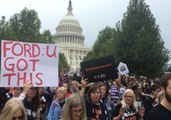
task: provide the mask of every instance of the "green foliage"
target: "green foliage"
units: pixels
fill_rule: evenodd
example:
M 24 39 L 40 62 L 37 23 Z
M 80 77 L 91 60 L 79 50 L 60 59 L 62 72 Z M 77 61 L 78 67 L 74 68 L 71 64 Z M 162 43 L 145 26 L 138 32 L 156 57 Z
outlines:
M 5 16 L 2 16 L 1 20 L 0 21 L 0 51 L 1 51 L 1 40 L 10 40 L 14 38 L 15 38 L 15 36 L 12 30 L 11 29 L 10 25 L 8 24 L 10 23 L 5 20 Z M 1 52 L 0 52 L 0 56 L 1 56 Z
M 0 40 L 11 39 L 14 37 L 15 37 L 15 36 L 12 30 L 8 21 L 5 21 L 5 16 L 2 16 L 1 20 L 0 21 Z
M 163 69 L 164 72 L 171 72 L 171 64 L 165 64 L 164 68 Z
M 167 71 L 170 72 L 171 72 L 171 65 L 169 65 Z
M 120 61 L 126 63 L 128 67 L 130 72 L 136 75 L 141 75 L 149 77 L 153 77 L 160 76 L 163 72 L 163 68 L 170 58 L 170 52 L 169 50 L 165 48 L 163 39 L 162 38 L 160 34 L 160 30 L 158 25 L 156 25 L 156 22 L 154 17 L 150 10 L 148 4 L 147 6 L 144 0 L 130 0 L 129 7 L 128 5 L 126 13 L 124 13 L 123 18 L 120 22 L 116 23 L 116 25 L 114 29 L 109 27 L 107 27 L 100 32 L 91 52 L 89 52 L 87 56 L 84 60 L 88 60 L 95 59 L 99 57 L 110 55 L 114 55 L 117 65 Z
M 109 49 L 112 49 L 111 45 L 112 43 L 112 38 L 114 31 L 115 30 L 110 27 L 106 27 L 106 28 L 99 32 L 98 38 L 97 39 L 94 45 L 93 46 L 92 52 L 91 50 L 84 59 L 84 61 L 91 60 L 97 58 L 103 57 L 105 56 L 112 55 L 112 51 Z
M 162 69 L 166 63 L 169 59 L 169 50 L 164 47 L 164 43 L 161 37 L 159 27 L 160 26 L 156 25 L 155 19 L 149 8 L 149 6 L 145 4 L 144 0 L 131 0 L 128 7 L 127 12 L 125 13 L 120 25 L 116 26 L 118 31 L 117 36 L 114 47 L 115 54 L 115 58 L 116 56 L 118 62 L 121 61 L 127 64 L 131 72 L 136 74 L 137 75 L 141 75 L 151 77 L 158 76 L 163 72 Z
M 41 38 L 40 37 L 40 32 L 39 32 L 41 27 L 41 23 L 39 19 L 38 14 L 35 10 L 29 10 L 26 8 L 25 8 L 19 13 L 17 13 L 13 15 L 10 19 L 10 25 L 12 29 L 16 36 L 16 38 L 18 41 L 29 42 L 42 42 L 38 40 Z
M 69 70 L 69 66 L 66 59 L 65 55 L 63 53 L 59 53 L 59 71 L 65 70 L 68 71 Z
M 41 39 L 40 37 L 41 41 L 40 39 L 41 43 L 54 43 L 52 36 L 52 35 L 49 30 L 45 30 L 41 35 Z

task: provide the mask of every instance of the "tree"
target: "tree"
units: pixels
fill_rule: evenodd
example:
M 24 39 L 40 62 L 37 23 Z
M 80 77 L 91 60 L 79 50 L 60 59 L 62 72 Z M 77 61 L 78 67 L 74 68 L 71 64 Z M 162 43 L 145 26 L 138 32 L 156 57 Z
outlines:
M 52 35 L 49 30 L 44 30 L 44 31 L 41 35 L 40 41 L 42 42 L 40 43 L 54 43 L 52 36 Z
M 19 41 L 28 42 L 41 42 L 39 41 L 40 37 L 40 32 L 39 32 L 41 27 L 41 23 L 39 19 L 38 14 L 35 10 L 29 10 L 26 8 L 25 8 L 19 13 L 17 13 L 13 15 L 10 19 L 10 25 L 12 29 L 12 30 L 15 34 L 16 35 L 16 39 Z
M 106 56 L 111 55 L 112 55 L 112 50 L 111 52 L 112 46 L 111 46 L 113 34 L 114 33 L 114 29 L 111 29 L 113 28 L 107 26 L 107 27 L 100 31 L 97 39 L 95 42 L 95 44 L 93 46 L 92 52 L 91 50 L 84 59 L 84 61 L 86 60 L 90 60 Z
M 93 49 L 92 51 L 89 51 L 85 57 L 84 56 L 83 61 L 86 61 L 94 59 L 93 53 Z
M 69 66 L 66 60 L 66 58 L 64 54 L 65 53 L 59 53 L 59 71 L 65 70 L 68 71 L 69 70 Z
M 1 40 L 10 40 L 14 38 L 15 38 L 15 36 L 11 29 L 11 28 L 8 21 L 5 20 L 5 16 L 2 16 L 1 20 L 0 21 L 0 51 L 1 51 Z M 1 56 L 1 52 L 0 52 L 0 56 Z
M 168 68 L 167 71 L 170 72 L 171 72 L 171 63 L 169 66 L 168 64 Z
M 171 64 L 166 64 L 163 69 L 164 72 L 171 72 Z
M 161 37 L 160 32 L 159 26 L 157 25 L 154 17 L 150 10 L 148 4 L 147 6 L 144 0 L 131 0 L 127 9 L 127 11 L 124 15 L 122 20 L 121 23 L 117 23 L 116 27 L 117 31 L 113 44 L 113 51 L 118 62 L 122 61 L 128 65 L 129 70 L 137 75 L 143 75 L 149 77 L 159 76 L 162 72 L 163 66 L 167 63 L 170 58 L 169 54 L 169 50 L 164 47 L 164 42 Z
M 10 26 L 9 22 L 5 20 L 5 16 L 2 16 L 1 20 L 0 21 L 0 40 L 1 40 L 5 39 L 3 40 L 8 39 L 12 39 L 14 37 L 15 39 L 15 36 Z

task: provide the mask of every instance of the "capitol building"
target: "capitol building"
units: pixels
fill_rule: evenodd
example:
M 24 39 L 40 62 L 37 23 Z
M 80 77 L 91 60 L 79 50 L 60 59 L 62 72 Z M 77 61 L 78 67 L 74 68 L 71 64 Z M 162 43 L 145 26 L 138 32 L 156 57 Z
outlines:
M 85 47 L 84 44 L 84 40 L 85 38 L 81 31 L 83 31 L 80 25 L 78 20 L 75 17 L 72 12 L 72 4 L 71 0 L 69 2 L 68 11 L 66 15 L 61 19 L 56 29 L 56 32 L 53 37 L 55 42 L 59 47 L 62 54 L 63 52 L 69 65 L 71 69 L 71 70 L 75 70 L 80 69 L 80 64 L 83 60 L 83 59 L 91 49 L 90 47 Z

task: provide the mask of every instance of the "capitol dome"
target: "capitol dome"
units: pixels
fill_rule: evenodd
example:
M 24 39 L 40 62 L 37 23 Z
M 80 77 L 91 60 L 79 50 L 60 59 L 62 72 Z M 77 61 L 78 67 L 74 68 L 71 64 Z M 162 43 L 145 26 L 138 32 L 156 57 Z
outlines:
M 74 45 L 79 46 L 77 45 L 83 46 L 84 44 L 84 38 L 85 38 L 83 34 L 82 33 L 82 29 L 79 22 L 75 17 L 72 12 L 72 5 L 71 1 L 69 1 L 69 5 L 67 14 L 61 19 L 56 29 L 56 34 L 54 35 L 56 43 L 59 44 L 63 44 L 72 45 L 72 46 Z
M 84 45 L 84 40 L 85 38 L 83 34 L 82 33 L 83 30 L 82 29 L 79 22 L 75 17 L 72 12 L 72 5 L 71 0 L 69 2 L 68 11 L 66 15 L 61 19 L 56 29 L 56 33 L 53 37 L 55 42 L 59 47 L 61 53 L 65 53 L 64 54 L 69 65 L 71 70 L 72 71 L 76 70 L 80 68 L 80 64 L 83 60 L 83 59 L 91 49 L 92 48 L 86 47 Z

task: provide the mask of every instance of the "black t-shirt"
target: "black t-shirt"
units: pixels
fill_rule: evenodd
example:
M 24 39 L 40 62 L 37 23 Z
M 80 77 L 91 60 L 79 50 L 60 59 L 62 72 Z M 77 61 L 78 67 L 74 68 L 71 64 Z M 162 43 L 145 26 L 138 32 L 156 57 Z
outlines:
M 100 120 L 109 120 L 109 118 L 106 106 L 102 103 L 101 104 L 101 101 L 99 105 L 95 105 L 87 101 L 86 102 L 86 107 L 87 117 L 88 119 L 86 120 L 93 120 L 91 119 Z
M 13 94 L 12 96 L 12 93 L 9 92 L 9 89 L 7 89 L 3 87 L 4 88 L 0 88 L 0 112 L 4 107 L 5 103 L 11 98 L 12 98 Z
M 147 116 L 147 119 L 145 120 L 171 120 L 171 111 L 170 111 L 160 104 L 158 105 L 150 110 L 150 111 Z
M 41 104 L 40 102 L 41 106 L 41 110 L 40 112 L 41 114 L 45 113 L 46 109 L 48 111 L 50 103 L 52 100 L 53 96 L 51 96 L 51 95 L 47 93 L 44 93 L 40 95 L 40 100 Z
M 128 108 L 126 109 L 125 107 L 125 112 L 123 116 L 121 116 L 120 120 L 139 120 L 140 117 L 139 114 L 138 114 L 133 106 L 130 106 L 129 110 Z M 114 112 L 113 113 L 113 117 L 117 117 L 119 114 L 120 109 L 122 108 L 122 104 L 118 104 L 115 108 Z
M 60 101 L 59 104 L 62 110 L 64 103 L 65 105 L 65 101 L 61 103 Z
M 36 111 L 33 110 L 33 104 L 28 101 L 25 99 L 23 102 L 26 109 L 27 116 L 27 120 L 36 120 Z

